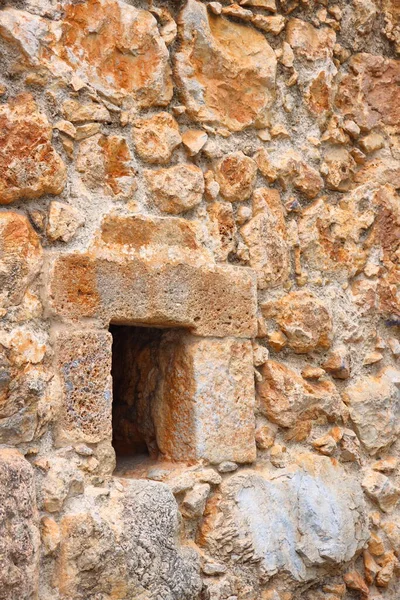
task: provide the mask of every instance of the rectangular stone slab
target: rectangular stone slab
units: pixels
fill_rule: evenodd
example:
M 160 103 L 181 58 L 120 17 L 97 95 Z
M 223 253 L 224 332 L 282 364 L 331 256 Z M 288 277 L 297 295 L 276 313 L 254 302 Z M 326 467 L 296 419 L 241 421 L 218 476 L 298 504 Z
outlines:
M 133 257 L 124 259 L 100 258 L 87 254 L 72 254 L 56 258 L 50 268 L 48 287 L 49 310 L 55 315 L 69 319 L 95 318 L 103 327 L 112 322 L 122 324 L 142 324 L 159 327 L 187 327 L 198 335 L 221 337 L 230 336 L 247 338 L 256 336 L 256 276 L 251 269 L 231 266 L 213 265 L 194 265 L 181 262 L 161 264 L 152 260 Z

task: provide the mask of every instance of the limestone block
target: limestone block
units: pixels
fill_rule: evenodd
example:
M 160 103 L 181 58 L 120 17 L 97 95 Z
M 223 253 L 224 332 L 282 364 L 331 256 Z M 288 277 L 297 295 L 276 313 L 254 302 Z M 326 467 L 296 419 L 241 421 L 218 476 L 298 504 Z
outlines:
M 315 381 L 305 380 L 295 371 L 284 365 L 269 359 L 261 368 L 262 379 L 257 383 L 257 398 L 259 411 L 273 422 L 284 427 L 292 427 L 300 420 L 316 418 L 321 415 L 325 415 L 328 419 L 333 420 L 340 415 L 342 406 L 339 394 L 334 384 L 327 380 Z
M 63 190 L 66 180 L 66 168 L 62 160 L 51 144 L 52 128 L 45 115 L 39 112 L 36 103 L 29 94 L 21 94 L 8 103 L 0 105 L 0 145 L 2 149 L 0 157 L 0 204 L 8 204 L 16 200 L 37 198 L 45 194 L 58 194 Z
M 297 353 L 306 353 L 315 350 L 325 350 L 330 347 L 332 332 L 332 319 L 326 307 L 323 302 L 311 293 L 303 291 L 296 291 L 288 294 L 277 301 L 267 303 L 262 306 L 263 315 L 267 318 L 274 320 L 279 326 L 287 338 L 287 343 L 289 347 Z
M 6 308 L 10 305 L 15 305 L 21 302 L 28 286 L 33 280 L 41 267 L 42 259 L 42 250 L 39 238 L 24 215 L 13 212 L 0 212 L 0 219 L 0 291 L 0 308 Z
M 20 10 L 8 8 L 0 12 L 0 35 L 20 49 L 23 62 L 26 66 L 44 66 L 50 73 L 69 80 L 72 74 L 78 76 L 98 91 L 118 102 L 128 97 L 142 108 L 167 105 L 172 97 L 172 86 L 167 47 L 158 30 L 156 20 L 150 12 L 136 8 L 119 0 L 90 0 L 84 3 L 64 2 L 63 20 L 53 22 Z M 35 30 L 35 36 L 30 33 Z
M 400 432 L 400 423 L 398 417 L 400 406 L 400 370 L 390 367 L 386 367 L 377 374 L 360 378 L 347 388 L 344 395 L 344 399 L 350 410 L 350 417 L 353 422 L 358 435 L 365 448 L 373 455 L 392 444 L 397 438 Z
M 112 197 L 124 199 L 130 199 L 137 187 L 134 167 L 132 161 L 132 156 L 125 137 L 114 135 L 107 136 L 99 134 L 85 140 L 80 144 L 76 162 L 77 171 L 81 173 L 82 180 L 87 188 L 92 191 L 100 191 Z
M 179 214 L 190 210 L 196 206 L 201 202 L 205 187 L 203 174 L 200 168 L 191 164 L 180 164 L 165 169 L 149 170 L 144 171 L 144 175 L 150 192 L 149 199 L 162 211 L 171 214 Z
M 289 248 L 287 241 L 287 233 L 282 203 L 278 191 L 265 188 L 259 188 L 254 192 L 253 201 L 253 216 L 241 229 L 241 234 L 249 248 L 250 266 L 257 272 L 257 284 L 259 289 L 264 289 L 270 287 L 277 287 L 288 279 L 290 268 Z
M 233 202 L 245 201 L 251 196 L 255 183 L 257 171 L 257 165 L 253 159 L 244 155 L 241 150 L 224 156 L 217 164 L 215 168 L 215 178 L 220 187 L 220 194 L 227 200 Z
M 366 53 L 361 53 L 353 56 L 348 63 L 352 72 L 343 73 L 336 97 L 336 104 L 343 114 L 353 119 L 362 129 L 368 131 L 380 123 L 392 126 L 398 133 L 400 129 L 400 108 L 398 100 L 398 88 L 400 77 L 400 61 Z
M 112 320 L 116 323 L 146 324 L 150 326 L 185 327 L 192 329 L 197 335 L 223 337 L 227 336 L 252 337 L 256 331 L 256 299 L 254 274 L 250 269 L 221 265 L 205 265 L 197 266 L 179 261 L 161 262 L 134 256 L 124 259 L 96 258 L 87 254 L 71 254 L 58 257 L 52 264 L 49 281 L 49 300 L 52 311 L 60 316 L 76 319 L 87 317 L 95 317 L 105 326 Z
M 61 380 L 62 400 L 62 409 L 57 425 L 57 440 L 59 444 L 83 443 L 94 443 L 111 439 L 111 412 L 112 392 L 111 369 L 111 350 L 112 336 L 106 331 L 61 331 L 56 334 L 55 348 L 58 372 Z
M 298 56 L 310 61 L 321 59 L 326 59 L 332 57 L 333 49 L 336 39 L 336 34 L 331 28 L 322 28 L 318 29 L 314 27 L 306 21 L 296 18 L 290 18 L 287 27 L 287 41 Z
M 55 241 L 59 240 L 64 242 L 68 242 L 74 237 L 77 230 L 80 227 L 84 224 L 84 218 L 82 213 L 76 208 L 67 204 L 54 201 L 50 204 L 47 230 L 47 234 L 50 240 Z
M 175 72 L 184 102 L 191 117 L 196 120 L 226 127 L 232 131 L 239 131 L 255 122 L 263 122 L 274 95 L 276 68 L 275 54 L 263 35 L 250 27 L 208 13 L 206 6 L 196 0 L 190 0 L 182 11 L 179 18 L 180 30 L 180 49 L 175 58 Z
M 163 164 L 168 163 L 171 158 L 173 150 L 180 144 L 182 139 L 180 135 L 178 123 L 169 113 L 161 112 L 147 119 L 139 119 L 135 121 L 132 133 L 136 152 L 141 159 L 149 163 Z
M 40 543 L 39 526 L 39 515 L 37 510 L 36 503 L 33 468 L 18 450 L 2 448 L 0 452 L 0 593 L 0 600 L 34 600 L 37 596 L 39 569 L 39 547 Z
M 304 581 L 314 578 L 321 567 L 337 565 L 350 560 L 365 544 L 369 536 L 366 509 L 360 484 L 354 477 L 347 475 L 342 467 L 328 458 L 305 453 L 294 455 L 292 464 L 278 472 L 265 468 L 258 471 L 243 471 L 233 475 L 222 484 L 220 497 L 207 506 L 198 542 L 202 544 L 213 558 L 227 563 L 234 562 L 235 568 L 257 569 L 260 577 L 270 577 L 279 573 L 289 573 L 291 580 Z M 252 566 L 253 561 L 257 563 L 257 567 Z
M 61 539 L 56 571 L 55 584 L 61 600 L 73 600 L 92 597 L 127 598 L 149 600 L 192 600 L 199 597 L 201 582 L 199 574 L 199 558 L 193 549 L 179 545 L 178 540 L 179 513 L 177 505 L 171 492 L 166 485 L 150 481 L 121 479 L 103 489 L 103 495 L 96 494 L 96 488 L 86 488 L 85 497 L 73 499 L 70 503 L 68 512 L 63 517 L 60 524 Z
M 162 375 L 153 416 L 156 429 L 158 446 L 163 453 L 176 460 L 204 459 L 214 463 L 230 460 L 237 462 L 251 462 L 256 459 L 254 404 L 254 383 L 252 349 L 250 341 L 231 339 L 199 339 L 189 334 L 172 332 L 169 336 L 164 337 L 160 349 L 160 367 Z

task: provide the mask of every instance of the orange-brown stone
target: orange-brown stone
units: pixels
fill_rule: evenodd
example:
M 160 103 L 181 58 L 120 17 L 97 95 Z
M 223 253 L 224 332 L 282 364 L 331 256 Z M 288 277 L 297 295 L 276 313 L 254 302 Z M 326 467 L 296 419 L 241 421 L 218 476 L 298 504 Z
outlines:
M 276 59 L 273 51 L 263 35 L 252 28 L 209 13 L 205 5 L 196 0 L 189 0 L 179 17 L 180 49 L 175 58 L 175 72 L 182 96 L 191 117 L 198 121 L 223 126 L 232 131 L 239 131 L 252 124 L 264 121 L 274 95 L 276 64 Z
M 58 194 L 63 190 L 66 180 L 66 169 L 64 163 L 51 144 L 52 129 L 45 115 L 39 112 L 35 102 L 29 94 L 21 94 L 7 104 L 0 105 L 0 204 L 7 204 L 20 199 L 30 199 L 37 198 L 45 194 Z

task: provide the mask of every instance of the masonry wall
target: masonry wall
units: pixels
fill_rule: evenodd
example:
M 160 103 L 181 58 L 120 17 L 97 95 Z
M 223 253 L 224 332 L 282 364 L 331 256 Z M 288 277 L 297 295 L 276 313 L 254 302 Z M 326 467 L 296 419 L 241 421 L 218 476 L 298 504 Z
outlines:
M 198 1 L 81 0 L 1 0 L 0 15 L 0 600 L 398 600 L 400 583 L 400 367 L 400 6 L 398 0 L 243 0 L 240 4 Z M 112 337 L 109 326 L 158 328 L 157 357 L 144 346 L 138 361 L 142 437 L 150 449 L 148 462 L 116 471 L 112 427 Z

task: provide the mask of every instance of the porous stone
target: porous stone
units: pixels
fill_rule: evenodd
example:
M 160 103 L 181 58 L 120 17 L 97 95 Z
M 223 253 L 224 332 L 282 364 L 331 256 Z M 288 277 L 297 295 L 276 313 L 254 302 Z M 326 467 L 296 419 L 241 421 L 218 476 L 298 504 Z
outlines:
M 66 445 L 72 443 L 92 443 L 111 439 L 111 420 L 112 384 L 110 371 L 111 367 L 111 333 L 100 331 L 77 331 L 75 332 L 58 332 L 56 339 L 56 356 L 62 395 L 61 401 L 62 405 L 57 434 L 58 443 Z
M 333 48 L 336 41 L 336 34 L 331 28 L 322 28 L 318 29 L 314 27 L 308 22 L 298 18 L 292 18 L 288 20 L 287 29 L 287 41 L 294 51 L 296 55 L 309 61 L 324 59 L 331 57 L 333 53 Z
M 200 122 L 224 126 L 233 131 L 239 131 L 250 125 L 264 122 L 274 96 L 276 68 L 276 59 L 272 49 L 262 34 L 247 26 L 207 12 L 206 6 L 196 0 L 190 0 L 182 11 L 179 17 L 179 29 L 180 48 L 175 57 L 175 73 L 189 116 Z
M 158 30 L 156 20 L 150 12 L 137 8 L 119 0 L 90 0 L 81 5 L 70 1 L 65 2 L 63 17 L 60 22 L 53 22 L 20 10 L 7 8 L 0 12 L 0 35 L 15 45 L 20 52 L 26 68 L 42 66 L 51 73 L 68 80 L 73 76 L 77 76 L 105 96 L 122 103 L 125 99 L 132 100 L 138 107 L 164 106 L 168 104 L 172 96 L 171 70 L 168 61 L 168 50 Z M 36 38 L 30 32 L 36 30 Z
M 74 320 L 87 317 L 95 318 L 105 325 L 112 321 L 152 324 L 156 326 L 167 326 L 190 327 L 199 335 L 223 337 L 233 335 L 240 337 L 252 337 L 256 331 L 256 285 L 254 272 L 249 269 L 225 265 L 214 265 L 208 262 L 186 259 L 183 263 L 179 253 L 175 259 L 171 251 L 171 261 L 165 264 L 161 247 L 158 257 L 144 256 L 142 252 L 129 256 L 119 245 L 108 244 L 97 253 L 64 255 L 53 261 L 48 285 L 49 305 L 53 313 Z M 192 253 L 196 260 L 199 253 Z M 164 242 L 164 248 L 169 246 Z
M 315 350 L 323 350 L 330 347 L 332 332 L 332 319 L 327 309 L 322 301 L 309 292 L 297 291 L 282 297 L 279 301 L 263 304 L 262 310 L 265 317 L 273 319 L 279 326 L 287 338 L 287 345 L 297 353 L 305 353 Z
M 204 178 L 201 169 L 191 164 L 181 164 L 167 169 L 147 170 L 144 173 L 151 194 L 150 198 L 161 211 L 171 214 L 179 214 L 187 211 L 195 207 L 201 202 L 204 191 Z
M 132 132 L 136 152 L 141 159 L 148 163 L 163 164 L 168 163 L 175 148 L 180 144 L 182 140 L 177 122 L 169 113 L 161 112 L 147 119 L 139 119 L 135 121 Z
M 70 501 L 68 510 L 63 516 L 60 523 L 60 545 L 56 566 L 55 587 L 63 600 L 69 600 L 83 594 L 87 596 L 107 590 L 111 597 L 148 598 L 154 600 L 158 597 L 168 600 L 191 600 L 199 595 L 201 587 L 199 557 L 194 549 L 180 545 L 178 541 L 179 518 L 177 505 L 172 494 L 165 484 L 141 480 L 117 479 L 106 490 L 108 494 L 99 496 L 94 488 L 88 487 L 83 498 L 77 498 Z
M 135 175 L 135 169 L 132 162 L 132 156 L 125 138 L 117 135 L 107 135 L 97 134 L 81 142 L 76 161 L 76 167 L 86 187 L 93 192 L 103 191 L 106 195 L 117 198 L 130 199 L 137 187 Z
M 33 468 L 18 450 L 9 448 L 1 448 L 0 453 L 0 499 L 2 508 L 0 516 L 0 600 L 17 600 L 23 598 L 29 599 L 37 597 L 39 578 L 39 550 L 40 544 L 39 521 L 39 514 L 37 509 L 34 476 Z
M 28 94 L 20 94 L 8 103 L 0 105 L 0 145 L 1 149 L 0 164 L 0 204 L 6 205 L 17 200 L 38 198 L 46 194 L 58 194 L 62 192 L 66 181 L 66 168 L 61 158 L 57 153 L 51 143 L 52 133 L 52 128 L 45 115 L 39 112 L 36 104 L 32 96 Z
M 351 73 L 343 73 L 336 97 L 336 104 L 343 114 L 353 119 L 362 130 L 369 131 L 380 123 L 394 127 L 395 131 L 399 131 L 400 123 L 400 109 L 397 101 L 398 95 L 398 84 L 400 76 L 400 65 L 398 60 L 389 59 L 382 56 L 365 53 L 361 53 L 353 56 L 350 60 Z

